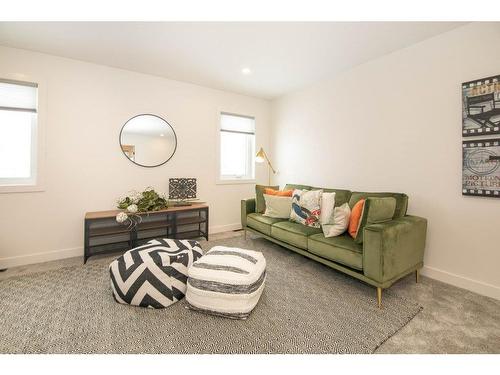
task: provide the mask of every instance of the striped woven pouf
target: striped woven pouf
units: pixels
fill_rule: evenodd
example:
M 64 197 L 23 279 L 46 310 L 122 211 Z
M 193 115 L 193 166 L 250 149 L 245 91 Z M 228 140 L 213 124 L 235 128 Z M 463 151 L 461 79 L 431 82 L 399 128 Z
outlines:
M 186 296 L 187 305 L 189 309 L 201 311 L 211 314 L 236 319 L 246 319 L 257 304 L 264 288 L 266 273 L 266 261 L 262 253 L 244 249 L 216 246 L 191 265 L 188 271 L 188 277 Z

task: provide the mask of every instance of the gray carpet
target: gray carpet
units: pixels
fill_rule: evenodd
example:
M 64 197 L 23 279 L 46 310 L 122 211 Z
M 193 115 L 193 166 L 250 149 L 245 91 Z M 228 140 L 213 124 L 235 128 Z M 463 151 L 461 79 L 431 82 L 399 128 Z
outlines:
M 107 266 L 108 260 L 90 264 L 6 279 L 0 283 L 0 353 L 371 353 L 381 344 L 409 322 L 422 309 L 419 305 L 396 295 L 389 290 L 384 292 L 384 308 L 380 310 L 376 307 L 375 289 L 358 281 L 262 239 L 244 241 L 241 237 L 203 243 L 204 250 L 216 245 L 244 247 L 264 252 L 268 264 L 266 287 L 259 303 L 247 321 L 236 321 L 202 314 L 185 309 L 185 302 L 181 301 L 163 310 L 153 310 L 116 304 L 111 294 Z

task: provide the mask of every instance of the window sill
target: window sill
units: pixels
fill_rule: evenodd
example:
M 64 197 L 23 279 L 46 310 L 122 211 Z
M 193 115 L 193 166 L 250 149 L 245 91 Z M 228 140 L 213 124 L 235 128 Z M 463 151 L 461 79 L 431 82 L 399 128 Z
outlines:
M 223 185 L 250 184 L 255 184 L 257 180 L 253 179 L 229 179 L 225 180 L 221 179 L 218 179 L 216 182 L 217 185 Z
M 38 184 L 39 185 L 0 185 L 0 194 L 13 193 L 20 193 L 37 192 L 41 192 L 45 191 L 45 190 L 44 186 L 42 186 Z

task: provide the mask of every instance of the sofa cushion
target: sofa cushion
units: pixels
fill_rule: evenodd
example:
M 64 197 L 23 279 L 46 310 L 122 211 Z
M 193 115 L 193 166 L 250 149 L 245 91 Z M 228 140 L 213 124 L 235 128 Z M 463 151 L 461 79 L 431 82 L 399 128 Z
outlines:
M 308 251 L 323 258 L 336 262 L 358 270 L 362 270 L 363 248 L 361 244 L 356 244 L 353 238 L 347 233 L 336 237 L 325 238 L 323 234 L 315 234 L 308 237 Z
M 351 195 L 351 193 L 349 190 L 335 189 L 317 187 L 313 187 L 310 189 L 315 189 L 313 190 L 320 189 L 324 191 L 322 192 L 327 192 L 329 193 L 334 192 L 336 193 L 335 198 L 335 207 L 339 207 L 345 203 L 348 203 Z
M 293 190 L 297 189 L 302 190 L 311 190 L 312 188 L 311 186 L 296 184 L 286 184 L 283 190 Z
M 396 199 L 396 206 L 393 218 L 400 218 L 405 216 L 406 214 L 408 203 L 408 196 L 402 193 L 380 192 L 373 193 L 369 192 L 352 192 L 349 202 L 349 206 L 352 208 L 360 199 L 365 199 L 369 197 L 392 197 Z
M 307 249 L 307 237 L 314 234 L 321 233 L 321 229 L 319 228 L 308 227 L 301 224 L 295 223 L 288 221 L 283 221 L 276 223 L 271 226 L 271 236 L 277 239 L 302 249 Z
M 281 221 L 287 221 L 287 219 L 283 219 L 267 217 L 257 213 L 252 213 L 247 215 L 247 226 L 252 228 L 260 232 L 269 236 L 271 235 L 271 225 Z
M 354 235 L 355 242 L 359 244 L 363 243 L 364 227 L 373 224 L 377 224 L 391 221 L 394 215 L 396 204 L 396 199 L 393 197 L 370 197 L 365 200 L 361 200 L 356 203 L 355 207 L 361 202 L 365 202 L 364 205 L 355 236 Z

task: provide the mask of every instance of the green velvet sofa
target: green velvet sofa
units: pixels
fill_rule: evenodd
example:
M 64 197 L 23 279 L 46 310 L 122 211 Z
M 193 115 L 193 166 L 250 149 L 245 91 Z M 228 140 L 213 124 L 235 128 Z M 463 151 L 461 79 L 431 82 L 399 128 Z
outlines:
M 381 308 L 382 290 L 391 286 L 394 282 L 410 273 L 415 272 L 417 283 L 420 269 L 423 265 L 423 260 L 426 237 L 427 220 L 423 218 L 406 214 L 408 203 L 408 196 L 401 193 L 385 193 L 353 192 L 346 190 L 313 187 L 304 185 L 287 184 L 284 189 L 322 189 L 327 192 L 335 192 L 335 207 L 348 202 L 351 209 L 359 199 L 374 197 L 394 197 L 396 201 L 396 207 L 392 220 L 375 224 L 370 224 L 364 227 L 363 240 L 361 244 L 356 243 L 347 232 L 337 237 L 325 238 L 321 229 L 309 227 L 284 219 L 270 218 L 256 212 L 256 203 L 255 198 L 241 200 L 241 224 L 246 236 L 247 231 L 254 233 L 282 246 L 367 283 L 377 288 L 378 304 Z

